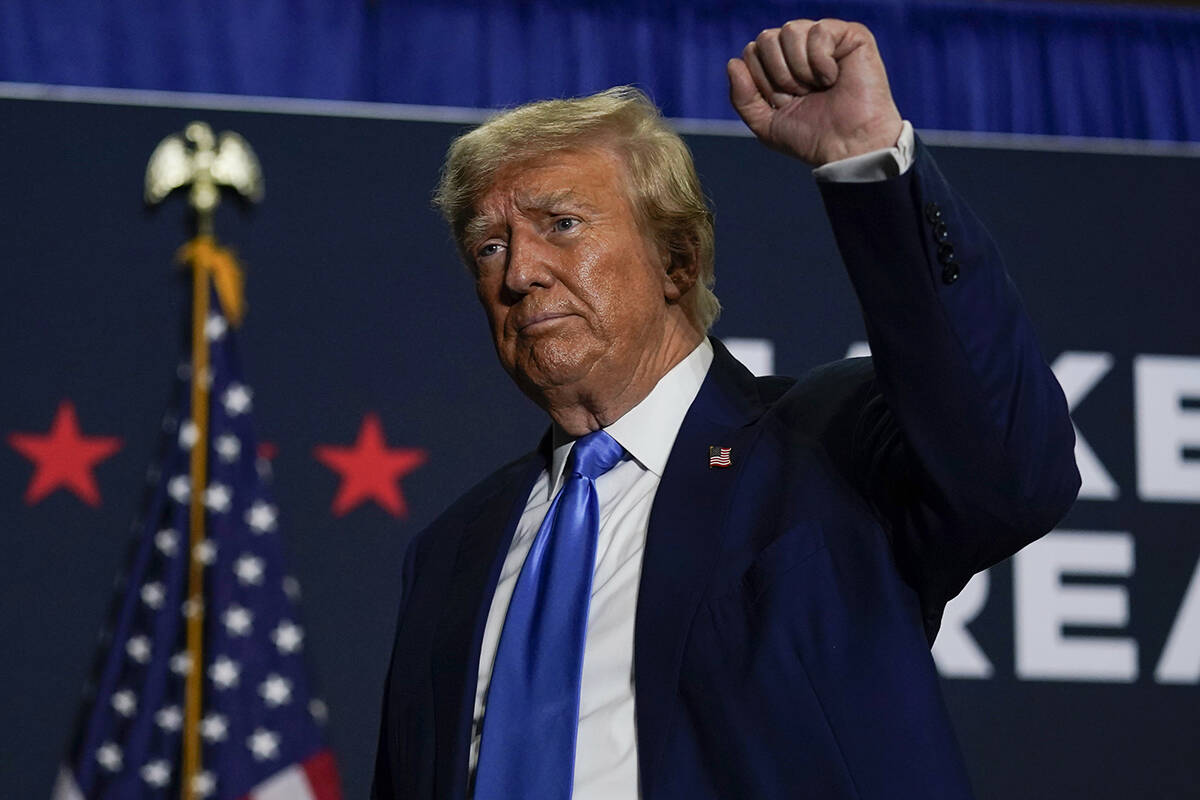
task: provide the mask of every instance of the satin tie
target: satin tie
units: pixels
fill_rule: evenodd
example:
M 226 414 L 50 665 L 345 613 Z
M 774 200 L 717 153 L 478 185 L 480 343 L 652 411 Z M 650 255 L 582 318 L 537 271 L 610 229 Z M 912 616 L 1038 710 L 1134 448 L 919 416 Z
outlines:
M 599 523 L 599 506 L 594 480 L 617 464 L 625 455 L 624 449 L 604 431 L 596 431 L 576 440 L 566 466 L 566 479 L 538 531 L 517 580 L 504 623 L 488 691 L 474 791 L 475 800 L 568 800 L 572 792 L 583 656 Z

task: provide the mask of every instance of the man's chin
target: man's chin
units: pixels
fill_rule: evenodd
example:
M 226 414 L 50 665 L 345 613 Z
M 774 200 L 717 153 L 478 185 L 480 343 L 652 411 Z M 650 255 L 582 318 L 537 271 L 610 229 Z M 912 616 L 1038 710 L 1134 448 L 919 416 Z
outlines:
M 511 373 L 522 390 L 533 399 L 565 391 L 577 385 L 589 375 L 595 363 L 595 359 L 577 351 L 563 348 L 534 346 L 528 350 L 524 359 L 519 359 Z

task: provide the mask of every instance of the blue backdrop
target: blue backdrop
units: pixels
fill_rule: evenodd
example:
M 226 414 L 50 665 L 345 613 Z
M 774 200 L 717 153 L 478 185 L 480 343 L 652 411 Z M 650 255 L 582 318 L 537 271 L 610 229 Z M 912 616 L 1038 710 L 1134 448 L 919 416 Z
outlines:
M 1005 2 L 933 2 L 929 0 L 844 0 L 819 2 L 638 0 L 561 2 L 490 0 L 426 3 L 403 0 L 185 0 L 181 2 L 130 0 L 0 0 L 0 80 L 8 81 L 477 107 L 507 106 L 533 98 L 588 93 L 626 82 L 646 88 L 670 117 L 730 118 L 723 64 L 759 31 L 793 17 L 836 16 L 866 22 L 877 34 L 901 111 L 928 129 L 1200 141 L 1200 12 L 1112 6 Z

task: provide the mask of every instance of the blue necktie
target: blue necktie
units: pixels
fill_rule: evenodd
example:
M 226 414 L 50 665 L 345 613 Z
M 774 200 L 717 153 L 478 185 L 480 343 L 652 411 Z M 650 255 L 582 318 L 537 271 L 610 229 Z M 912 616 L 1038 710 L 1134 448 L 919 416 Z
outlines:
M 572 793 L 582 665 L 599 521 L 599 511 L 594 479 L 615 466 L 626 453 L 605 431 L 596 431 L 576 440 L 566 466 L 567 477 L 538 531 L 520 573 L 506 615 L 489 686 L 474 793 L 475 800 L 568 800 Z

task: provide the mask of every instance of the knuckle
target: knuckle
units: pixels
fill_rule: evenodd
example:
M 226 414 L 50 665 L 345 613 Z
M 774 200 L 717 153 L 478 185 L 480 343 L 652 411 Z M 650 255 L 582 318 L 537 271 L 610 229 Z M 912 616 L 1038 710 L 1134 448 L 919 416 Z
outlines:
M 760 47 L 768 44 L 778 36 L 779 30 L 780 29 L 775 28 L 762 30 L 754 40 Z
M 797 40 L 802 40 L 807 36 L 809 31 L 815 23 L 811 20 L 805 19 L 798 19 L 790 21 L 783 26 L 782 31 L 790 38 Z

